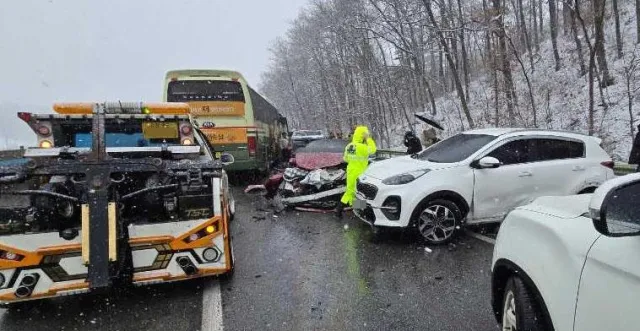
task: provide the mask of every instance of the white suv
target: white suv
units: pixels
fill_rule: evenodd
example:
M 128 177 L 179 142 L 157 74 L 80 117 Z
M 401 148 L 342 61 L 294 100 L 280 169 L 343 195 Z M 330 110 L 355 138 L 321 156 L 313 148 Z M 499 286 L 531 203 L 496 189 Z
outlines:
M 492 268 L 492 302 L 495 314 L 503 330 L 572 330 L 579 331 L 636 330 L 640 329 L 640 237 L 640 174 L 632 174 L 608 181 L 598 188 L 594 194 L 559 197 L 541 197 L 531 204 L 517 208 L 508 215 L 501 226 L 495 245 Z
M 579 193 L 589 193 L 606 180 L 613 177 L 613 162 L 610 157 L 600 146 L 601 139 L 575 133 L 541 130 L 498 128 L 467 131 L 444 140 L 416 155 L 395 158 L 371 164 L 357 182 L 357 198 L 353 205 L 356 215 L 371 225 L 376 233 L 383 227 L 416 227 L 428 243 L 444 243 L 449 241 L 464 222 L 469 223 L 500 222 L 508 212 L 514 208 L 525 204 L 540 196 L 551 195 L 569 195 Z

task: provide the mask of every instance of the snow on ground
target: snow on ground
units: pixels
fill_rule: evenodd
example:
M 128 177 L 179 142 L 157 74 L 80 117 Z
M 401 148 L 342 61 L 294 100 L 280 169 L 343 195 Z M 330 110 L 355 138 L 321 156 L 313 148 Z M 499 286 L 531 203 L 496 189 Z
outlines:
M 555 72 L 551 40 L 546 38 L 540 46 L 540 50 L 534 55 L 535 71 L 530 73 L 528 54 L 520 54 L 532 84 L 538 122 L 537 126 L 541 128 L 567 130 L 588 133 L 588 75 L 579 76 L 578 55 L 573 38 L 570 34 L 565 36 L 560 28 L 558 39 L 558 46 L 562 64 L 561 70 Z M 628 106 L 624 69 L 635 50 L 640 56 L 640 46 L 636 50 L 635 17 L 634 3 L 626 0 L 620 7 L 621 28 L 624 41 L 624 57 L 617 60 L 614 23 L 610 8 L 606 9 L 608 16 L 605 25 L 605 43 L 610 73 L 616 80 L 614 85 L 604 89 L 604 98 L 609 107 L 606 111 L 600 101 L 600 95 L 595 85 L 596 118 L 595 123 L 596 135 L 604 139 L 603 146 L 616 160 L 627 161 L 633 139 L 630 132 Z M 469 107 L 476 122 L 476 127 L 493 127 L 494 104 L 491 75 L 488 74 L 471 82 Z M 436 100 L 438 112 L 437 118 L 446 130 L 440 133 L 444 138 L 468 128 L 455 91 Z M 514 58 L 512 69 L 516 86 L 518 101 L 517 113 L 519 126 L 533 126 L 531 104 L 527 84 L 519 64 Z M 392 141 L 392 145 L 402 149 L 402 137 L 407 128 L 399 126 L 391 129 L 397 141 Z M 635 117 L 640 119 L 640 99 L 636 90 L 633 108 Z M 583 50 L 587 67 L 589 58 L 587 45 L 583 39 Z M 501 126 L 507 125 L 506 110 L 503 104 Z M 416 120 L 416 131 L 420 132 L 427 127 Z M 593 32 L 589 28 L 589 34 L 593 37 Z M 548 30 L 545 38 L 549 37 Z

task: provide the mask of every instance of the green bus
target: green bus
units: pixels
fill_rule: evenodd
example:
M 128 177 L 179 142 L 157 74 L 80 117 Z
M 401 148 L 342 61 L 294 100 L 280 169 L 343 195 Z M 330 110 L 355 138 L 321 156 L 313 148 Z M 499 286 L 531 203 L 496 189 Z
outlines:
M 263 172 L 267 171 L 270 165 L 279 155 L 279 139 L 282 134 L 289 132 L 287 121 L 269 101 L 248 85 L 245 79 L 239 72 L 227 70 L 188 69 L 168 71 L 165 78 L 163 102 L 183 102 L 190 105 L 192 119 L 194 126 L 198 127 L 209 140 L 217 152 L 227 152 L 233 154 L 235 161 L 227 170 L 232 171 L 253 170 Z

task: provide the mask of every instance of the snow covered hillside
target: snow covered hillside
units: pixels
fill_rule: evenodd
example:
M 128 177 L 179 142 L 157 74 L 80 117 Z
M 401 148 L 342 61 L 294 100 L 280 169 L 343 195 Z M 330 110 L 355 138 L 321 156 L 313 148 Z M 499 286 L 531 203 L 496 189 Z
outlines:
M 549 37 L 541 43 L 539 52 L 534 53 L 535 71 L 531 72 L 527 66 L 528 54 L 520 54 L 532 84 L 538 119 L 538 127 L 543 128 L 575 131 L 587 134 L 588 84 L 588 75 L 580 76 L 576 47 L 571 34 L 565 35 L 558 35 L 558 47 L 562 64 L 561 70 L 555 72 L 551 41 Z M 623 58 L 618 59 L 616 55 L 615 30 L 612 18 L 605 26 L 605 45 L 610 72 L 615 79 L 615 84 L 602 89 L 607 106 L 607 110 L 602 103 L 597 86 L 595 91 L 596 109 L 596 135 L 603 138 L 603 147 L 618 161 L 627 161 L 633 139 L 630 121 L 625 73 L 633 62 L 640 62 L 640 45 L 636 44 L 635 8 L 632 1 L 623 2 L 620 10 L 621 30 L 624 42 Z M 476 127 L 492 127 L 494 108 L 490 77 L 486 75 L 473 81 L 470 90 L 470 108 L 476 121 Z M 457 95 L 453 92 L 443 97 L 437 98 L 438 112 L 437 118 L 446 129 L 442 136 L 449 136 L 469 127 L 463 122 Z M 512 68 L 519 102 L 518 111 L 531 126 L 531 104 L 527 84 L 520 65 L 513 59 Z M 635 98 L 632 104 L 634 118 L 633 129 L 637 131 L 636 127 L 640 118 L 640 98 L 638 98 L 640 87 L 640 67 L 631 79 L 632 94 Z M 396 126 L 393 130 L 398 138 L 393 145 L 401 145 L 401 136 L 408 129 L 404 126 Z M 583 51 L 586 62 L 590 58 L 585 45 Z M 425 127 L 417 120 L 416 124 L 421 130 Z M 612 8 L 607 8 L 609 15 Z

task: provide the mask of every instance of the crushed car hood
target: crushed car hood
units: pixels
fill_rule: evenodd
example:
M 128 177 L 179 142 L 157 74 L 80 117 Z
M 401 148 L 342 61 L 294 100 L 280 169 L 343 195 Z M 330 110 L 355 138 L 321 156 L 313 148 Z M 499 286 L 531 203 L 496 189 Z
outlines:
M 344 162 L 342 153 L 319 152 L 315 153 L 300 153 L 296 154 L 295 159 L 297 167 L 307 170 L 311 170 L 327 168 L 335 167 L 340 165 Z
M 570 219 L 578 217 L 589 212 L 589 204 L 592 194 L 580 194 L 582 195 L 562 196 L 546 196 L 537 198 L 531 203 L 519 208 L 527 210 L 549 215 L 564 219 Z
M 412 171 L 423 169 L 437 170 L 454 167 L 460 165 L 457 163 L 436 163 L 415 159 L 410 156 L 402 156 L 376 162 L 372 163 L 365 172 L 365 174 L 374 178 L 382 179 Z

